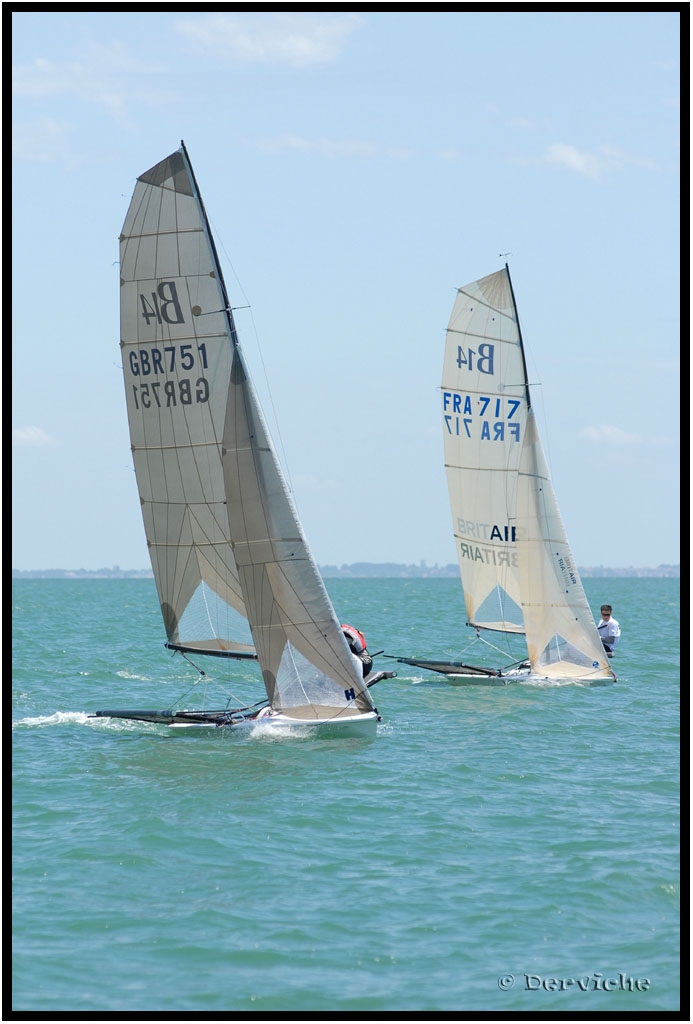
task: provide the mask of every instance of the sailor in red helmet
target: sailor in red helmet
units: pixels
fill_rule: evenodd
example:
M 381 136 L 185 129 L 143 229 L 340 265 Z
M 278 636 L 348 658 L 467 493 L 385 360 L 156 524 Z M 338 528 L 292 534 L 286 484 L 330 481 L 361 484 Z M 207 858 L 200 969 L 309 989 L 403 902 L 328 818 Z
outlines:
M 366 639 L 363 633 L 351 625 L 345 624 L 341 624 L 342 630 L 352 653 L 362 664 L 362 668 L 364 679 L 370 672 L 372 667 L 373 661 L 366 648 Z

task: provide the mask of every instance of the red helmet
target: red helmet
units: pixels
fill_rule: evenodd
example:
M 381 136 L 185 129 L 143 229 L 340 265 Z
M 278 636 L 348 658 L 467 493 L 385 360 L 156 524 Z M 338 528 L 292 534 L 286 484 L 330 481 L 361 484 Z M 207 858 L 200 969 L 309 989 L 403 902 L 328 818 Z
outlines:
M 358 654 L 366 650 L 366 639 L 364 634 L 353 626 L 346 624 L 341 624 L 341 627 L 348 641 L 350 647 Z

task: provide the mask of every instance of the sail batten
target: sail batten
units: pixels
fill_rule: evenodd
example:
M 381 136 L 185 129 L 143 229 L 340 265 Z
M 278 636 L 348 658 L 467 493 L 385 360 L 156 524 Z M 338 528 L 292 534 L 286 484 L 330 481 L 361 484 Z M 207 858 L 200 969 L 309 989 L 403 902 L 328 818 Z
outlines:
M 512 344 L 512 341 L 495 335 L 491 332 L 485 333 L 480 333 L 470 330 L 462 330 L 457 328 L 447 327 L 446 334 L 451 334 L 462 335 L 471 338 L 479 338 L 486 339 L 492 337 L 500 344 Z M 509 324 L 514 323 L 513 318 L 503 314 L 499 314 L 499 316 L 505 316 Z

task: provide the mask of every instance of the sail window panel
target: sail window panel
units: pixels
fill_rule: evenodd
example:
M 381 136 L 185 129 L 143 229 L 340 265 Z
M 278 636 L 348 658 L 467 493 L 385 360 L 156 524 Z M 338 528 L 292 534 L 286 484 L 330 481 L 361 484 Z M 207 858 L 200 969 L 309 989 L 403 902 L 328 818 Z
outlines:
M 198 644 L 215 639 L 219 650 L 227 650 L 242 644 L 252 649 L 252 638 L 247 619 L 226 601 L 210 586 L 202 580 L 196 589 L 179 620 L 179 637 L 181 643 Z
M 558 634 L 554 634 L 550 641 L 541 653 L 537 660 L 537 667 L 542 668 L 562 662 L 566 662 L 573 666 L 581 668 L 588 668 L 597 667 L 589 656 L 574 645 Z
M 524 632 L 524 618 L 519 599 L 519 585 L 517 577 L 509 572 L 503 575 L 503 583 L 498 582 L 499 577 L 495 566 L 480 562 L 471 562 L 467 557 L 459 557 L 460 572 L 469 622 L 473 625 L 505 632 L 520 633 Z M 503 596 L 503 601 L 498 598 L 499 591 Z
M 474 622 L 479 625 L 483 624 L 488 628 L 505 630 L 506 624 L 511 628 L 523 629 L 524 621 L 521 607 L 502 586 L 496 585 L 478 607 L 474 617 Z
M 287 642 L 277 674 L 277 684 L 281 709 L 304 706 L 308 703 L 326 706 L 330 708 L 345 708 L 348 704 L 343 687 L 317 668 L 291 644 Z

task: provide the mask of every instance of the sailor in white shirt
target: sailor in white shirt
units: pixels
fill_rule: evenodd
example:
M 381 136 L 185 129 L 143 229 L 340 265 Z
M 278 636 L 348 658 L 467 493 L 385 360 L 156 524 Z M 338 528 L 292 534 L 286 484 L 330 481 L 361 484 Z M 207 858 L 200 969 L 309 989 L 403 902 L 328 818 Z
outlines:
M 618 621 L 612 618 L 612 605 L 605 604 L 601 606 L 601 618 L 597 628 L 604 647 L 609 657 L 613 657 L 613 650 L 620 638 L 621 631 Z

